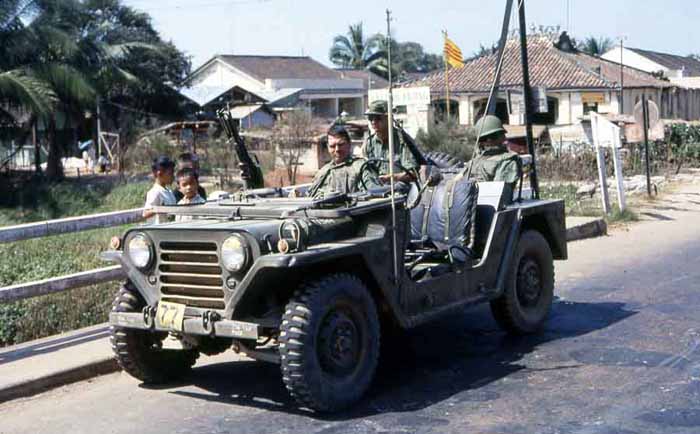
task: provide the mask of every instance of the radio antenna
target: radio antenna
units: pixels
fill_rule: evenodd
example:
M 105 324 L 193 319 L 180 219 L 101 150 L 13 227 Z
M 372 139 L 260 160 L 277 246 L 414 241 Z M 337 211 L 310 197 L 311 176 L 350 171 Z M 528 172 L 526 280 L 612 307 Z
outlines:
M 393 114 L 393 80 L 392 73 L 391 50 L 392 41 L 391 36 L 391 12 L 387 8 L 386 12 L 387 26 L 387 59 L 389 88 L 388 89 L 388 134 L 389 156 L 388 160 L 390 183 L 391 206 L 392 224 L 392 247 L 394 280 L 396 286 L 399 282 L 397 249 L 395 189 L 394 170 L 394 137 Z

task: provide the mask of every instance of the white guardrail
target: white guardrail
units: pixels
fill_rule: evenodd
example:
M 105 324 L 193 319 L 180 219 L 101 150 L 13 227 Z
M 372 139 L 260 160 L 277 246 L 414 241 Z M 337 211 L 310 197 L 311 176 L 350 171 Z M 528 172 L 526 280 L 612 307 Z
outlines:
M 0 243 L 4 243 L 101 228 L 117 226 L 142 221 L 143 208 L 135 209 L 38 222 L 0 228 Z M 120 266 L 111 266 L 57 277 L 0 288 L 0 303 L 6 303 L 47 294 L 61 292 L 77 288 L 122 279 L 124 275 Z

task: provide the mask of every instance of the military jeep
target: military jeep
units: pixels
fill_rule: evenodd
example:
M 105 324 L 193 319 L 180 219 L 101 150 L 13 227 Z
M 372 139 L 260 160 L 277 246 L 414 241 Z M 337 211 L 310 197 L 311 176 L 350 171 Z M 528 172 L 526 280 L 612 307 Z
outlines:
M 200 353 L 214 354 L 231 349 L 256 359 L 280 364 L 283 383 L 300 405 L 318 411 L 338 411 L 358 401 L 371 385 L 377 366 L 382 339 L 390 339 L 396 329 L 410 329 L 477 303 L 489 302 L 496 321 L 507 331 L 518 334 L 538 332 L 552 307 L 554 281 L 553 259 L 567 259 L 563 201 L 526 199 L 501 182 L 477 183 L 454 174 L 420 192 L 394 195 L 393 202 L 385 188 L 352 195 L 340 194 L 317 200 L 310 198 L 288 198 L 281 189 L 250 190 L 243 196 L 195 206 L 159 207 L 156 212 L 188 217 L 189 221 L 131 227 L 104 256 L 120 263 L 129 278 L 116 295 L 110 316 L 112 348 L 122 369 L 146 383 L 161 383 L 182 376 L 192 367 Z

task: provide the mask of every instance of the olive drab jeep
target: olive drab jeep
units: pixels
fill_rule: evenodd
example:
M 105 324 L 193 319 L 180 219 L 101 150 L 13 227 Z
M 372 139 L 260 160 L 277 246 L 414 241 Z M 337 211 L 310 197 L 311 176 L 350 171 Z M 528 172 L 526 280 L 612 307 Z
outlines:
M 123 370 L 146 383 L 160 383 L 178 378 L 190 370 L 200 353 L 215 354 L 231 349 L 255 359 L 279 364 L 284 385 L 300 405 L 318 411 L 336 411 L 352 405 L 368 390 L 375 374 L 382 342 L 391 328 L 409 329 L 444 316 L 471 304 L 488 302 L 498 323 L 507 331 L 518 334 L 537 332 L 542 327 L 552 304 L 554 284 L 553 259 L 567 259 L 563 201 L 528 199 L 502 182 L 475 182 L 447 169 L 438 182 L 391 197 L 387 188 L 360 193 L 332 195 L 321 199 L 288 197 L 284 189 L 249 190 L 237 197 L 194 206 L 158 207 L 155 212 L 191 216 L 191 221 L 133 227 L 121 236 L 118 249 L 103 253 L 105 257 L 121 264 L 128 277 L 116 296 L 110 316 L 112 348 Z M 392 199 L 394 203 L 396 224 L 392 227 Z

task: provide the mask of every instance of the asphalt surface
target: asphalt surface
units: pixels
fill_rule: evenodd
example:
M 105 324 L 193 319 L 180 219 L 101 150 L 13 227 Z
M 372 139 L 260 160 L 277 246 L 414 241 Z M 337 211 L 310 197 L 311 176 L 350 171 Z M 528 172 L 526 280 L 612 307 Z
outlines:
M 662 433 L 700 434 L 700 325 L 697 312 L 700 305 L 700 188 L 695 186 L 665 199 L 641 214 L 648 220 L 611 232 L 611 236 L 570 243 L 570 261 L 556 263 L 558 297 L 543 334 L 526 338 L 512 339 L 498 329 L 486 307 L 475 308 L 412 332 L 401 349 L 384 362 L 368 397 L 350 412 L 329 416 L 317 415 L 297 408 L 284 389 L 277 366 L 227 356 L 203 359 L 186 382 L 162 388 L 147 388 L 121 372 L 74 384 L 37 396 L 0 405 L 0 433 L 221 433 L 225 432 L 246 433 L 494 433 L 505 434 L 592 433 L 605 434 Z

